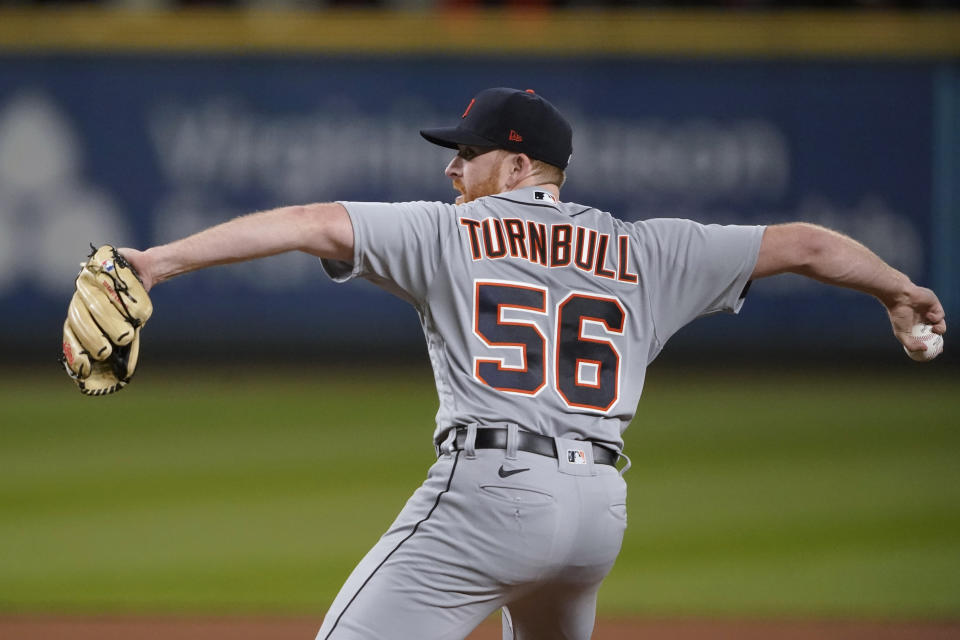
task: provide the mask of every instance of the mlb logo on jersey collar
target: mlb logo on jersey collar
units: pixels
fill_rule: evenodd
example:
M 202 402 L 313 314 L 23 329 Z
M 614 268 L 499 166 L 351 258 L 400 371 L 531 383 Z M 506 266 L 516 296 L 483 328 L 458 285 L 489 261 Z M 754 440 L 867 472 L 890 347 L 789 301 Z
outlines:
M 557 204 L 557 200 L 555 198 L 551 193 L 544 191 L 538 190 L 532 191 L 532 197 L 534 201 L 545 201 L 549 202 L 553 204 Z

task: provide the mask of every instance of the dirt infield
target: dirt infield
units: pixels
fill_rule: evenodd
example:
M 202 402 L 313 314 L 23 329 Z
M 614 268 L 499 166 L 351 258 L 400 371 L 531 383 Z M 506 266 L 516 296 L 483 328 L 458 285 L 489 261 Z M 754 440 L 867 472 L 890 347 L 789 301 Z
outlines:
M 54 618 L 7 616 L 0 618 L 0 638 L 7 640 L 165 640 L 305 640 L 314 638 L 321 619 L 241 618 L 60 617 Z M 599 640 L 635 639 L 640 640 L 957 640 L 960 636 L 960 621 L 934 623 L 815 621 L 705 621 L 620 620 L 599 622 L 593 637 Z M 470 640 L 501 640 L 499 626 L 488 622 L 470 636 Z

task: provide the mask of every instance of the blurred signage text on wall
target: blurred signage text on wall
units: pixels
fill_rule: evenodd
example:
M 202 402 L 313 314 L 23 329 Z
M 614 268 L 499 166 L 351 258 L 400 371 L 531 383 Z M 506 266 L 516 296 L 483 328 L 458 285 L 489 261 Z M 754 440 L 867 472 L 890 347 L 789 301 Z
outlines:
M 505 67 L 496 60 L 249 58 L 122 58 L 73 56 L 57 59 L 0 57 L 0 302 L 31 310 L 53 326 L 60 323 L 78 261 L 90 241 L 139 246 L 169 241 L 239 214 L 281 205 L 324 200 L 452 200 L 454 193 L 442 171 L 451 153 L 425 143 L 416 132 L 422 127 L 453 122 L 471 96 L 484 86 L 533 86 L 567 113 L 574 125 L 574 155 L 562 197 L 602 208 L 628 220 L 672 215 L 719 223 L 769 223 L 803 219 L 848 232 L 921 283 L 932 278 L 935 117 L 931 78 L 936 67 L 923 63 L 737 61 L 724 63 L 538 59 Z M 238 336 L 245 323 L 267 327 L 292 342 L 327 335 L 347 343 L 364 343 L 384 312 L 397 311 L 403 319 L 381 339 L 419 342 L 415 313 L 398 311 L 406 305 L 363 285 L 332 286 L 309 256 L 284 256 L 192 275 L 165 286 L 199 322 L 217 325 L 228 317 Z M 744 312 L 745 340 L 773 333 L 763 314 L 775 309 L 783 317 L 775 331 L 821 324 L 834 314 L 836 296 L 846 296 L 850 322 L 870 317 L 863 340 L 871 344 L 886 329 L 873 304 L 791 277 L 764 282 Z M 180 322 L 174 313 L 159 313 L 152 323 L 156 341 L 173 340 Z M 5 315 L 3 335 L 24 335 L 18 316 Z M 26 339 L 49 340 L 49 335 L 31 326 Z

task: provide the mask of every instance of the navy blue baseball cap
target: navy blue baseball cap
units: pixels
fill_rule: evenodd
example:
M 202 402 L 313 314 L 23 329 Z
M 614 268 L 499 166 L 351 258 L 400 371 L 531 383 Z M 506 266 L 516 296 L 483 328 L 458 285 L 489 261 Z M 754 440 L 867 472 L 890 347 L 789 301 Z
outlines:
M 553 105 L 530 89 L 492 88 L 480 92 L 471 100 L 456 127 L 423 129 L 419 132 L 429 142 L 448 148 L 457 149 L 459 145 L 500 148 L 526 154 L 530 157 L 566 169 L 572 154 L 572 129 L 569 123 Z

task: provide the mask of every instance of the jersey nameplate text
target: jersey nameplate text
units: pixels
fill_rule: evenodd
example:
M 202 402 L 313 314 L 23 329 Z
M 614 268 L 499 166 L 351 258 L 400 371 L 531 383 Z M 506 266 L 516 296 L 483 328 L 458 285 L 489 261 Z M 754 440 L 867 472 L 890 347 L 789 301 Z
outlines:
M 504 218 L 488 217 L 481 220 L 460 217 L 459 223 L 467 231 L 466 237 L 473 260 L 513 258 L 551 268 L 574 267 L 598 277 L 617 280 L 624 283 L 637 284 L 638 276 L 629 263 L 631 237 L 624 235 L 613 238 L 608 234 L 582 226 L 565 223 L 551 225 L 517 218 Z

